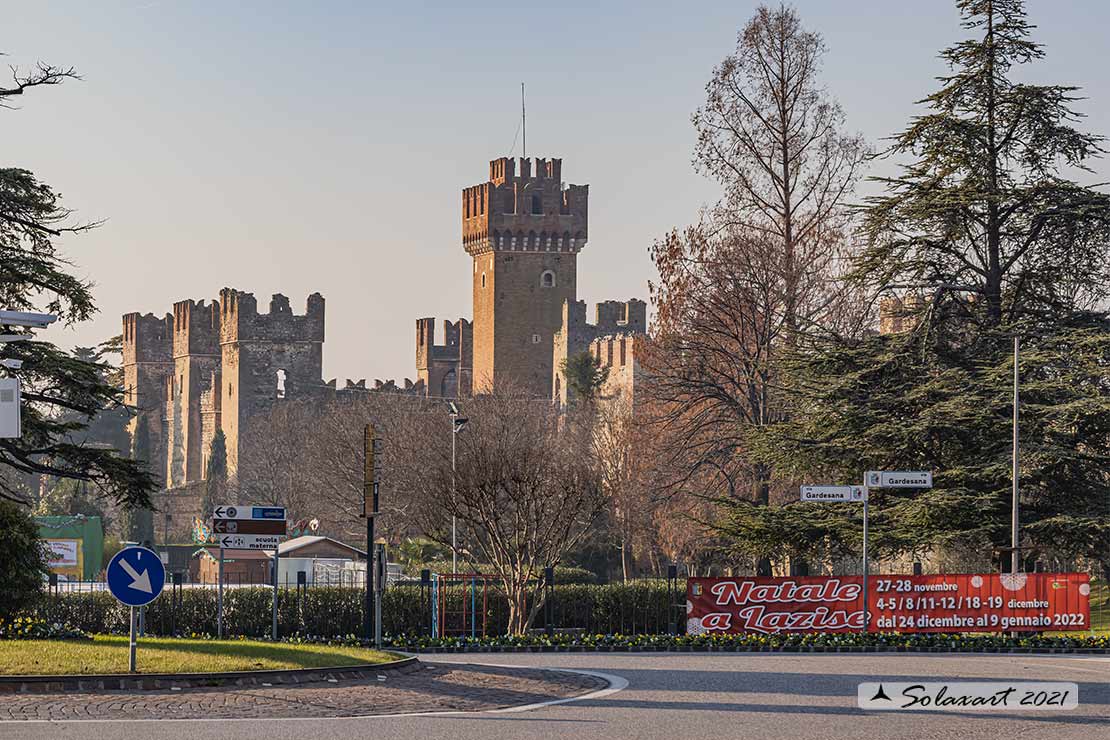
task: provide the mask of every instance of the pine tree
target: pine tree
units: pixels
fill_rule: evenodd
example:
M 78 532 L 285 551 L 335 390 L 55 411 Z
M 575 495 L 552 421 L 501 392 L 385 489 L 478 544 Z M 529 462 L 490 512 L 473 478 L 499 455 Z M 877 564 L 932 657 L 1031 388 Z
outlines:
M 206 467 L 204 496 L 202 502 L 201 518 L 205 520 L 210 519 L 214 507 L 224 502 L 225 493 L 227 488 L 227 465 L 226 438 L 222 430 L 217 430 L 211 441 Z
M 868 247 L 855 269 L 856 278 L 882 288 L 905 286 L 929 292 L 931 311 L 952 311 L 990 329 L 1024 320 L 1050 324 L 1059 314 L 1096 305 L 1110 290 L 1110 196 L 1066 179 L 1063 169 L 1087 170 L 1089 160 L 1101 154 L 1103 137 L 1081 132 L 1071 125 L 1082 117 L 1070 107 L 1077 99 L 1077 87 L 1016 82 L 1014 68 L 1043 58 L 1043 48 L 1027 38 L 1033 27 L 1026 23 L 1023 0 L 958 0 L 964 27 L 978 35 L 941 52 L 951 69 L 939 90 L 921 101 L 930 109 L 897 137 L 889 155 L 910 159 L 898 177 L 877 179 L 886 192 L 871 199 L 864 212 Z

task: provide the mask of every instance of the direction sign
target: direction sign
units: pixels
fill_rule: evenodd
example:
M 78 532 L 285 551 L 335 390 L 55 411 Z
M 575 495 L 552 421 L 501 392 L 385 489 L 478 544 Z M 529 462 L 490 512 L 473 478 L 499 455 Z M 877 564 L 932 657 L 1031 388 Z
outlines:
M 286 520 L 286 514 L 285 507 L 275 506 L 241 505 L 222 505 L 216 507 L 213 511 L 213 519 L 245 519 L 268 520 Z
M 130 546 L 121 550 L 111 559 L 106 570 L 106 578 L 108 587 L 113 596 L 126 605 L 134 607 L 146 605 L 155 599 L 163 589 L 165 581 L 165 568 L 157 553 L 147 548 L 138 546 Z
M 811 485 L 803 485 L 801 489 L 801 501 L 818 502 L 858 502 L 867 500 L 867 490 L 864 486 Z
M 865 476 L 866 486 L 882 488 L 932 488 L 932 471 L 866 471 Z
M 213 519 L 212 531 L 217 534 L 241 534 L 264 535 L 286 535 L 286 520 L 248 519 Z
M 276 549 L 283 540 L 283 536 L 275 535 L 261 535 L 225 534 L 218 537 L 217 544 L 226 549 L 265 550 Z

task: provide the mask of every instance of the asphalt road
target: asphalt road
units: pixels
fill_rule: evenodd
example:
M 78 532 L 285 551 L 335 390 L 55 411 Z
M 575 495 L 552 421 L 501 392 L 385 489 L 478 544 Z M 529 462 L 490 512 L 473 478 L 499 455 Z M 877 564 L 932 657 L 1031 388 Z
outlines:
M 888 740 L 899 738 L 1050 738 L 1054 740 L 1110 737 L 1110 659 L 1055 656 L 924 655 L 620 654 L 489 654 L 426 657 L 447 662 L 474 662 L 581 669 L 619 676 L 629 685 L 608 695 L 522 712 L 300 720 L 75 722 L 0 724 L 0 740 L 40 740 L 66 738 L 144 740 L 209 738 L 223 740 L 338 740 L 342 738 L 425 738 L 502 740 L 572 738 L 806 738 L 860 738 Z M 1080 684 L 1080 707 L 1069 711 L 983 713 L 937 712 L 864 712 L 856 707 L 856 684 L 867 680 L 905 681 L 930 679 L 1071 681 Z

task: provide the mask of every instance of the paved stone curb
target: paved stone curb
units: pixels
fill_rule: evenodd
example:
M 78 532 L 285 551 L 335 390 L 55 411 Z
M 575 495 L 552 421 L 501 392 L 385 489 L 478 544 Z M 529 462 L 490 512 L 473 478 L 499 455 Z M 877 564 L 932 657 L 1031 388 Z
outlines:
M 178 688 L 233 686 L 290 685 L 327 681 L 346 681 L 370 677 L 389 671 L 408 673 L 421 670 L 416 657 L 407 657 L 400 660 L 379 664 L 354 665 L 341 667 L 202 673 L 120 674 L 56 675 L 16 675 L 0 676 L 0 694 L 23 693 L 50 693 L 105 690 L 160 690 Z
M 1110 654 L 1110 649 L 1104 648 L 995 647 L 973 648 L 878 646 L 797 646 L 775 647 L 739 646 L 596 646 L 492 646 L 460 647 L 410 647 L 393 647 L 406 653 L 425 654 L 490 653 L 587 653 L 595 652 L 611 653 L 687 653 L 696 652 L 719 653 L 923 653 L 950 654 L 1056 654 L 1101 655 Z

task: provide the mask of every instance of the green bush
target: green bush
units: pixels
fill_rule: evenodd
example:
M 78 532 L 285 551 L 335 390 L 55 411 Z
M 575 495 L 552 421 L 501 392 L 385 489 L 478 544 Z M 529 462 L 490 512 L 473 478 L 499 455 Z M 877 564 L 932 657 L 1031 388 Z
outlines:
M 0 603 L 0 621 L 9 622 L 22 612 L 34 606 L 42 596 L 44 580 L 48 572 L 46 556 L 38 535 L 38 528 L 26 508 L 0 498 L 0 581 L 4 590 Z
M 626 585 L 556 585 L 552 607 L 553 623 L 559 628 L 606 632 L 667 631 L 671 617 L 671 595 L 664 581 L 644 581 Z M 313 586 L 306 589 L 279 588 L 279 634 L 328 638 L 363 634 L 364 590 L 350 587 Z M 212 587 L 168 589 L 146 608 L 145 625 L 148 634 L 216 635 L 217 631 L 217 590 Z M 62 592 L 48 595 L 37 611 L 39 617 L 91 633 L 126 633 L 129 629 L 129 611 L 107 592 Z M 444 633 L 469 633 L 472 621 L 480 634 L 484 615 L 486 634 L 504 634 L 508 620 L 508 603 L 498 583 L 474 588 L 458 584 L 443 588 Z M 224 634 L 231 636 L 265 637 L 271 634 L 272 590 L 267 587 L 224 588 Z M 387 589 L 382 598 L 383 633 L 394 635 L 427 633 L 430 625 L 430 591 L 417 584 L 398 584 Z M 546 610 L 542 608 L 533 627 L 543 627 Z

